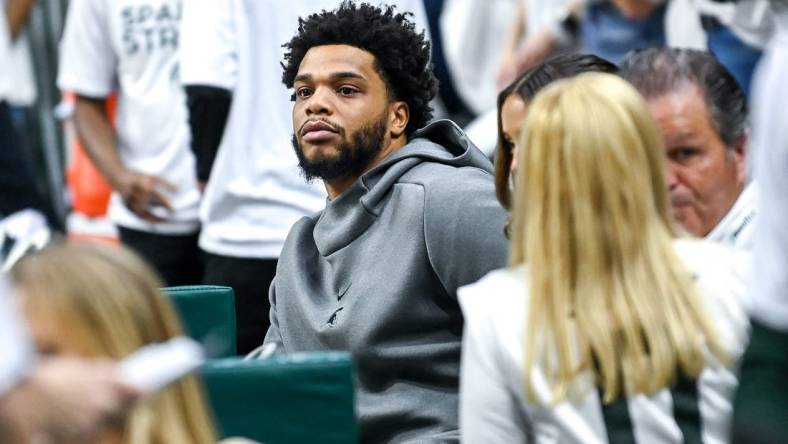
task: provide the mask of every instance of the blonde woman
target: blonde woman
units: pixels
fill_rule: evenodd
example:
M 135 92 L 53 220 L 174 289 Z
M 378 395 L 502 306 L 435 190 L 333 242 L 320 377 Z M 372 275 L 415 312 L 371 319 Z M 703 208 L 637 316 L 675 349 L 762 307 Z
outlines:
M 172 306 L 159 291 L 160 281 L 142 260 L 125 248 L 83 243 L 58 245 L 25 258 L 16 265 L 12 274 L 23 299 L 23 306 L 30 330 L 40 353 L 46 355 L 90 357 L 105 357 L 118 360 L 147 344 L 164 341 L 183 333 Z M 134 408 L 125 423 L 109 426 L 97 444 L 202 444 L 215 443 L 216 439 L 198 382 L 189 376 Z
M 738 381 L 733 369 L 745 343 L 749 324 L 742 305 L 744 260 L 723 247 L 694 240 L 676 240 L 666 189 L 660 137 L 643 101 L 630 85 L 612 75 L 593 73 L 558 82 L 540 93 L 530 106 L 522 136 L 513 215 L 510 267 L 490 274 L 477 283 L 460 289 L 459 296 L 466 320 L 462 355 L 460 425 L 464 443 L 570 442 L 728 442 L 732 395 Z

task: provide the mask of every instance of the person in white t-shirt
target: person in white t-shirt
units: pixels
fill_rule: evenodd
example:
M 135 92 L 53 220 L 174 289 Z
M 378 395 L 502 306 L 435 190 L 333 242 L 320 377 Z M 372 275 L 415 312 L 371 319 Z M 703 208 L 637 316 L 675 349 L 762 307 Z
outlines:
M 300 174 L 292 143 L 292 96 L 282 85 L 280 64 L 286 52 L 282 46 L 297 30 L 299 18 L 323 10 L 331 10 L 337 6 L 337 0 L 189 0 L 184 6 L 181 46 L 181 76 L 189 97 L 190 118 L 199 180 L 207 184 L 200 213 L 202 224 L 200 247 L 205 252 L 205 284 L 228 285 L 235 290 L 239 353 L 247 353 L 263 343 L 269 324 L 268 288 L 276 272 L 277 260 L 289 230 L 296 221 L 323 208 L 327 196 L 321 183 L 307 183 Z M 401 0 L 396 2 L 401 10 L 413 11 L 417 25 L 426 28 L 426 16 L 421 0 Z
M 749 124 L 746 98 L 742 89 L 726 68 L 710 54 L 704 51 L 673 48 L 655 48 L 632 53 L 623 64 L 620 72 L 646 99 L 653 116 L 657 122 L 664 140 L 668 171 L 667 185 L 669 189 L 675 217 L 688 232 L 696 236 L 749 250 L 752 245 L 752 228 L 756 214 L 754 185 L 750 182 L 746 168 Z
M 465 443 L 553 442 L 570 443 L 607 442 L 728 442 L 732 402 L 737 382 L 735 367 L 747 342 L 748 322 L 743 299 L 746 289 L 743 252 L 706 241 L 676 240 L 665 181 L 660 135 L 643 99 L 628 83 L 612 74 L 590 73 L 554 83 L 541 92 L 530 105 L 520 143 L 529 149 L 519 151 L 511 239 L 510 268 L 494 271 L 476 283 L 458 291 L 465 318 L 460 389 L 460 431 Z
M 77 131 L 87 153 L 115 191 L 111 199 L 109 216 L 119 228 L 121 241 L 136 250 L 157 269 L 168 285 L 197 284 L 202 278 L 202 267 L 197 242 L 199 229 L 198 208 L 200 198 L 194 168 L 194 158 L 189 148 L 190 138 L 185 95 L 180 84 L 178 64 L 179 26 L 183 6 L 181 0 L 74 0 L 70 2 L 62 41 L 58 85 L 63 90 L 72 90 L 77 94 L 75 120 Z M 114 130 L 105 109 L 106 100 L 115 90 L 118 96 L 118 106 Z

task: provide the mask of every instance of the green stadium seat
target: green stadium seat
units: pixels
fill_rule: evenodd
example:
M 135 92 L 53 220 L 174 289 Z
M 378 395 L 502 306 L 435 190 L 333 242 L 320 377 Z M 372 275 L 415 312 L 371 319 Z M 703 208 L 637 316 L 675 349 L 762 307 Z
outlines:
M 200 342 L 205 346 L 207 354 L 211 357 L 228 357 L 236 355 L 236 324 L 234 294 L 233 288 L 221 286 L 197 285 L 193 286 L 168 287 L 163 289 L 164 293 L 170 297 L 188 335 Z
M 322 352 L 285 355 L 264 359 L 243 360 L 239 358 L 229 358 L 209 361 L 202 369 L 202 376 L 221 437 L 242 437 L 269 444 L 298 444 L 305 443 L 340 444 L 356 443 L 358 434 L 354 408 L 354 387 L 351 354 L 342 352 Z

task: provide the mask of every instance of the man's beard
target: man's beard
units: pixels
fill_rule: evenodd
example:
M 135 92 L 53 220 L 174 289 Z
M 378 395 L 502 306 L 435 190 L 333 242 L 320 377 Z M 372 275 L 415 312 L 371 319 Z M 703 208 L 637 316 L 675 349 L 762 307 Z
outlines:
M 338 134 L 343 140 L 337 147 L 338 155 L 330 157 L 320 156 L 311 160 L 306 158 L 294 134 L 292 138 L 292 143 L 297 156 L 302 174 L 308 182 L 318 178 L 325 180 L 334 180 L 360 173 L 367 167 L 372 160 L 383 148 L 383 144 L 386 132 L 387 113 L 383 113 L 381 117 L 359 129 L 350 140 L 345 140 L 345 128 L 338 128 Z

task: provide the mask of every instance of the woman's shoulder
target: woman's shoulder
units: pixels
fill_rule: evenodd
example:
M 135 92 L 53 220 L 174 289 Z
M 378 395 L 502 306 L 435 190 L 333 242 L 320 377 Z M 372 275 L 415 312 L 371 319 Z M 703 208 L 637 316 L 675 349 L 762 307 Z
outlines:
M 751 264 L 750 260 L 751 256 L 749 252 L 729 246 L 703 240 L 682 239 L 675 241 L 675 247 L 678 254 L 683 261 L 685 265 L 698 281 L 718 287 L 724 286 L 739 293 L 745 292 L 745 288 L 749 281 Z
M 750 269 L 750 253 L 733 247 L 702 240 L 684 240 L 676 240 L 677 252 L 695 279 L 699 289 L 713 320 L 720 328 L 718 333 L 726 337 L 725 341 L 733 348 L 740 348 L 748 335 L 749 323 L 747 312 L 749 301 Z
M 523 265 L 494 270 L 490 272 L 477 282 L 458 288 L 458 296 L 459 302 L 466 317 L 473 316 L 491 317 L 497 319 L 505 318 L 515 314 L 519 315 L 525 310 L 527 297 L 527 268 Z

